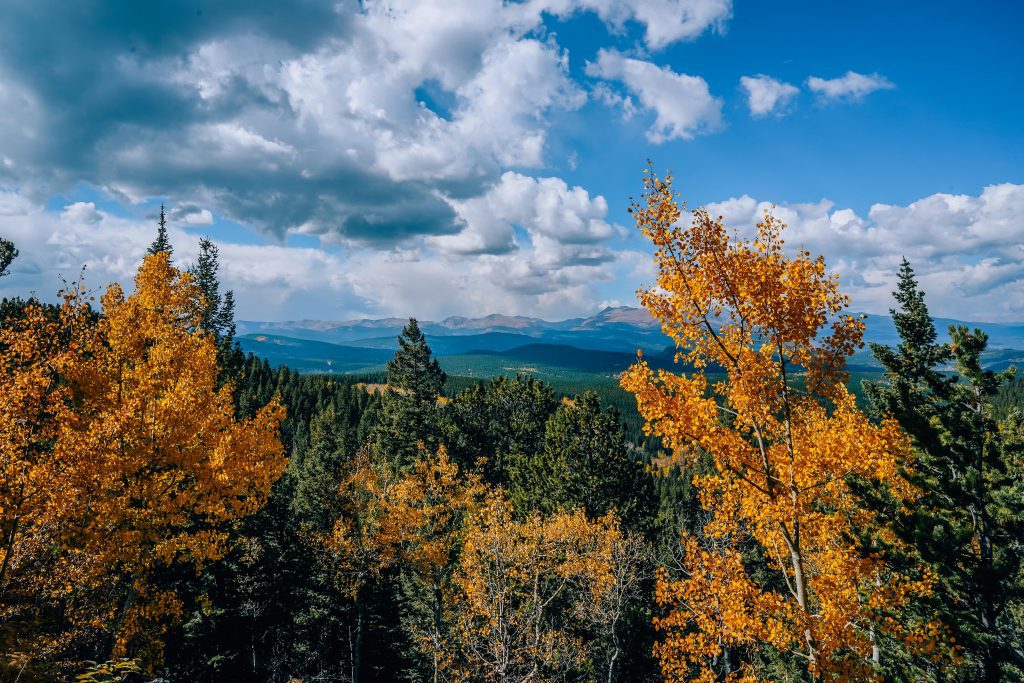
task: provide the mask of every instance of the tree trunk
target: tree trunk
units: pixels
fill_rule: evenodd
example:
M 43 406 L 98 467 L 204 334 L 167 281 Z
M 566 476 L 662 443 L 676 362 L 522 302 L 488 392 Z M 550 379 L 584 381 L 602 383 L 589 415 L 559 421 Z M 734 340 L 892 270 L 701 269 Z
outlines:
M 869 633 L 872 646 L 872 664 L 877 672 L 881 666 L 881 653 L 878 641 L 878 635 L 876 625 L 872 622 Z M 875 583 L 876 589 L 881 587 L 881 578 L 876 574 Z
M 1000 662 L 996 629 L 997 618 L 994 595 L 994 591 L 1001 590 L 993 571 L 993 551 L 990 533 L 991 528 L 986 505 L 991 496 L 986 484 L 986 450 L 987 435 L 984 435 L 978 447 L 977 463 L 978 475 L 974 502 L 976 525 L 976 537 L 979 545 L 980 563 L 976 585 L 980 588 L 981 598 L 981 608 L 980 621 L 988 638 L 982 654 L 983 678 L 984 683 L 996 683 L 1001 680 Z M 979 398 L 976 412 L 981 413 L 981 403 Z
M 817 680 L 818 674 L 814 673 L 817 662 L 815 638 L 812 631 L 807 599 L 807 588 L 802 559 L 802 554 L 799 544 L 800 540 L 799 531 L 799 520 L 794 520 L 794 528 L 791 536 L 786 527 L 782 525 L 783 535 L 791 555 L 791 565 L 794 575 L 794 585 L 797 601 L 805 620 L 804 637 L 810 666 L 812 680 Z M 796 507 L 796 491 L 792 493 L 794 500 L 794 510 Z
M 352 683 L 359 683 L 361 670 L 361 666 L 363 642 L 363 636 L 365 616 L 365 608 L 362 600 L 357 597 L 357 622 L 356 629 L 355 648 L 352 663 Z
M 443 629 L 443 596 L 440 586 L 435 586 L 434 593 L 434 627 L 436 638 L 435 648 L 433 654 L 433 683 L 439 683 L 440 678 L 439 671 L 439 649 L 442 637 Z
M 112 660 L 115 654 L 118 634 L 122 627 L 129 610 L 133 605 L 135 600 L 134 579 L 130 578 L 128 584 L 128 590 L 120 613 L 114 625 L 110 638 L 109 651 L 107 659 Z
M 9 567 L 14 545 L 18 530 L 19 522 L 19 517 L 16 516 L 12 521 L 11 528 L 6 541 L 5 548 L 5 552 L 2 567 L 0 567 L 0 595 L 2 595 L 6 586 L 7 571 Z
M 608 666 L 607 679 L 608 683 L 614 683 L 614 671 L 616 662 L 620 654 L 621 646 L 615 623 L 613 621 L 612 629 L 613 653 L 609 660 Z

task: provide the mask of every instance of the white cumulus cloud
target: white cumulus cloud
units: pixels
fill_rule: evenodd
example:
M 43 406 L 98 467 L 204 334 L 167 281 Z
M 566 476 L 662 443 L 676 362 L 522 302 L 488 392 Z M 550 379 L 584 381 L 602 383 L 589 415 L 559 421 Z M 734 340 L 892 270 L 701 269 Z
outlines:
M 497 184 L 481 197 L 451 202 L 465 226 L 459 234 L 429 238 L 428 243 L 449 254 L 483 254 L 506 255 L 518 260 L 527 260 L 540 267 L 550 276 L 554 271 L 581 266 L 598 266 L 614 257 L 602 243 L 624 232 L 606 221 L 608 206 L 603 196 L 592 197 L 584 188 L 577 186 L 570 188 L 562 179 L 554 177 L 534 178 L 514 172 L 506 172 Z M 521 237 L 517 239 L 516 228 L 521 231 Z
M 645 44 L 652 49 L 659 49 L 678 41 L 694 40 L 708 30 L 723 32 L 726 24 L 732 15 L 732 0 L 539 0 L 552 13 L 563 15 L 572 11 L 591 10 L 614 29 L 621 29 L 626 21 L 632 20 L 645 25 Z
M 812 253 L 824 255 L 829 265 L 841 276 L 843 289 L 852 295 L 856 308 L 882 314 L 893 306 L 891 296 L 900 260 L 906 256 L 918 274 L 933 315 L 977 321 L 1018 321 L 1024 318 L 1024 245 L 1024 185 L 1007 183 L 987 186 L 977 195 L 935 193 L 905 205 L 872 204 L 865 217 L 848 208 L 836 208 L 829 199 L 809 204 L 772 204 L 746 195 L 706 205 L 712 216 L 722 215 L 727 225 L 749 231 L 767 210 L 790 226 L 785 237 L 788 245 L 807 247 Z
M 866 75 L 849 70 L 844 76 L 828 79 L 812 76 L 807 79 L 807 85 L 810 90 L 815 93 L 824 101 L 860 101 L 869 94 L 879 90 L 894 89 L 895 85 L 885 77 L 877 73 Z
M 747 94 L 748 106 L 752 116 L 764 116 L 772 113 L 781 114 L 785 113 L 800 91 L 797 87 L 762 74 L 754 76 L 743 76 L 740 80 L 740 84 Z
M 603 49 L 598 52 L 597 61 L 587 64 L 586 71 L 589 76 L 611 81 L 619 81 L 634 95 L 643 107 L 655 113 L 655 121 L 647 133 L 648 139 L 656 144 L 677 138 L 688 140 L 700 133 L 712 131 L 721 126 L 722 100 L 711 95 L 707 82 L 701 77 L 677 73 L 666 67 L 661 67 L 650 62 L 627 57 L 616 51 Z

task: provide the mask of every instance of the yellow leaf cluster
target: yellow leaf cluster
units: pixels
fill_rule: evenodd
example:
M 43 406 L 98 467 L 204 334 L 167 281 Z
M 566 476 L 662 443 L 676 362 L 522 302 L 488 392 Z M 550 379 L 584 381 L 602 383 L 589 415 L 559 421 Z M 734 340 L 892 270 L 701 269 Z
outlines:
M 166 253 L 147 256 L 135 279 L 135 292 L 127 297 L 118 285 L 111 285 L 102 296 L 103 315 L 90 316 L 81 289 L 69 291 L 57 319 L 49 319 L 40 308 L 29 307 L 26 320 L 0 332 L 0 381 L 6 390 L 0 405 L 0 433 L 7 484 L 0 493 L 0 505 L 9 540 L 3 566 L 34 562 L 46 570 L 24 575 L 25 584 L 64 604 L 67 618 L 79 630 L 113 634 L 113 655 L 152 645 L 158 658 L 160 632 L 181 612 L 181 602 L 172 589 L 158 587 L 154 579 L 163 567 L 181 563 L 197 567 L 222 555 L 228 521 L 258 511 L 286 463 L 277 431 L 285 411 L 276 398 L 252 419 L 236 420 L 230 386 L 219 387 L 215 340 L 198 327 L 205 300 L 190 275 L 173 268 Z M 48 563 L 39 564 L 38 542 L 49 544 Z
M 802 658 L 810 675 L 862 681 L 872 676 L 870 657 L 875 629 L 895 624 L 884 617 L 929 586 L 897 577 L 875 556 L 861 552 L 853 538 L 871 519 L 849 488 L 850 477 L 870 480 L 909 500 L 916 494 L 897 473 L 911 456 L 907 440 L 892 421 L 874 425 L 859 411 L 846 387 L 845 358 L 861 345 L 864 322 L 844 312 L 848 302 L 822 260 L 799 248 L 792 257 L 784 253 L 783 226 L 768 212 L 750 241 L 736 237 L 704 210 L 693 211 L 686 223 L 671 181 L 647 173 L 643 200 L 630 207 L 639 228 L 656 245 L 657 285 L 640 292 L 640 299 L 679 347 L 678 357 L 694 367 L 690 375 L 653 370 L 641 360 L 622 377 L 622 386 L 635 394 L 648 433 L 662 437 L 667 447 L 691 456 L 711 455 L 716 472 L 694 480 L 703 506 L 712 514 L 700 537 L 684 537 L 684 577 L 674 580 L 663 574 L 658 591 L 659 601 L 672 609 L 658 624 L 666 636 L 656 649 L 666 677 L 675 680 L 752 680 L 756 673 L 735 653 L 754 650 L 763 643 Z M 741 552 L 752 543 L 761 550 L 783 591 L 771 589 L 748 575 Z
M 584 615 L 614 593 L 610 589 L 616 580 L 614 551 L 623 534 L 613 516 L 590 522 L 581 510 L 545 517 L 535 514 L 517 521 L 502 498 L 495 496 L 471 519 L 455 577 L 456 590 L 451 608 L 457 627 L 449 644 L 452 672 L 456 680 L 552 680 L 587 661 L 589 645 L 568 624 L 574 615 Z
M 353 601 L 360 616 L 365 608 L 366 593 L 388 570 L 397 570 L 418 588 L 417 612 L 406 615 L 405 623 L 422 655 L 433 662 L 434 680 L 545 680 L 584 666 L 592 647 L 582 635 L 592 628 L 612 639 L 626 604 L 637 592 L 643 566 L 650 564 L 649 548 L 640 536 L 623 531 L 614 513 L 593 522 L 581 510 L 547 517 L 536 514 L 517 519 L 501 492 L 488 488 L 477 475 L 461 472 L 442 446 L 434 454 L 421 447 L 419 458 L 410 471 L 400 472 L 364 449 L 351 461 L 339 487 L 339 516 L 323 545 L 330 553 L 341 589 Z

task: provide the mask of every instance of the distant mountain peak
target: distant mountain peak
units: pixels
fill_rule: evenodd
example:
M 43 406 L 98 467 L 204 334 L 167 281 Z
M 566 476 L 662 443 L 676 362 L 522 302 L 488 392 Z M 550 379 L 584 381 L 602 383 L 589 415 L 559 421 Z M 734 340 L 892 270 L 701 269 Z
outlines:
M 644 328 L 659 328 L 660 324 L 646 309 L 627 306 L 610 307 L 609 305 L 596 314 L 584 320 L 578 325 L 578 329 L 589 329 L 612 324 L 629 325 Z

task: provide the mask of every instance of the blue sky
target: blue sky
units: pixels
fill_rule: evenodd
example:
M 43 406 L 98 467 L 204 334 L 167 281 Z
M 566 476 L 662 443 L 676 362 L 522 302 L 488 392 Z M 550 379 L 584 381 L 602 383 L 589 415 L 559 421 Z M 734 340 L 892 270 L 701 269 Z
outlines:
M 84 264 L 90 285 L 129 281 L 153 232 L 159 204 L 167 202 L 178 263 L 189 265 L 204 234 L 220 244 L 223 283 L 236 291 L 240 318 L 265 319 L 511 313 L 553 318 L 584 314 L 608 304 L 634 304 L 633 290 L 652 279 L 649 251 L 624 212 L 647 160 L 673 172 L 689 206 L 706 205 L 743 231 L 769 206 L 791 225 L 790 242 L 824 254 L 861 311 L 885 312 L 900 256 L 908 255 L 922 279 L 935 314 L 977 320 L 1024 321 L 1024 54 L 1018 35 L 1024 11 L 1017 2 L 734 3 L 727 0 L 526 0 L 506 4 L 486 0 L 323 2 L 92 2 L 68 6 L 55 0 L 12 0 L 0 28 L 0 234 L 15 241 L 22 254 L 0 286 L 3 296 L 33 291 L 47 299 Z

